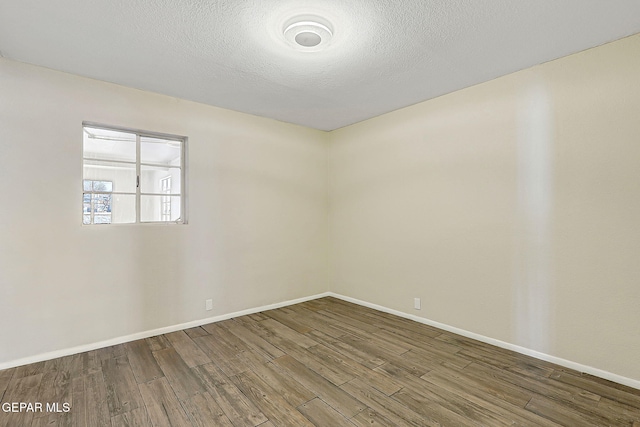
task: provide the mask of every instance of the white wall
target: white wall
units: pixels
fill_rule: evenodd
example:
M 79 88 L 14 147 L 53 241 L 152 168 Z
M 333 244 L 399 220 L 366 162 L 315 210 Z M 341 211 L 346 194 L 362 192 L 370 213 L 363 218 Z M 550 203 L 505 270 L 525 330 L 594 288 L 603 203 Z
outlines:
M 523 71 L 330 133 L 329 166 L 329 284 L 332 291 L 640 381 L 640 147 L 640 35 Z M 422 311 L 413 310 L 413 297 L 422 298 Z
M 0 363 L 167 326 L 320 293 L 326 290 L 327 135 L 300 127 L 153 94 L 0 59 L 0 307 Z M 82 121 L 189 136 L 188 188 L 189 224 L 185 226 L 149 225 L 81 227 Z M 214 311 L 204 311 L 206 298 L 214 299 Z

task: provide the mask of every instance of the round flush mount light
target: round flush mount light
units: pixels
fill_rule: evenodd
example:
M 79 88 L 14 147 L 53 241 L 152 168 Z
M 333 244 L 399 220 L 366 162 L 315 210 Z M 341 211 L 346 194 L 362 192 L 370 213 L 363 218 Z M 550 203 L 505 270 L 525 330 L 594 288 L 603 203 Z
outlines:
M 286 22 L 283 29 L 283 34 L 286 41 L 294 48 L 298 50 L 311 52 L 321 50 L 327 46 L 333 36 L 333 30 L 331 25 L 327 20 L 314 16 L 300 16 L 291 19 Z

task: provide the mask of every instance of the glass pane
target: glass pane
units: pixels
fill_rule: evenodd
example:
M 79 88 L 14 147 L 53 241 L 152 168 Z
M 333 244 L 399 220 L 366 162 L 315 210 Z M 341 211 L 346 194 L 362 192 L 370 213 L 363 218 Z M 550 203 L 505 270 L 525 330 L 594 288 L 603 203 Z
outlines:
M 112 196 L 105 194 L 93 194 L 92 200 L 93 204 L 94 213 L 110 213 L 112 209 Z
M 170 186 L 170 193 L 179 194 L 181 186 L 180 183 L 181 174 L 179 168 L 172 168 L 148 166 L 141 166 L 141 171 L 140 188 L 142 193 L 168 194 L 166 188 Z
M 94 215 L 94 224 L 110 224 L 111 222 L 111 217 L 110 213 L 109 215 L 104 214 L 102 215 L 96 215 L 98 214 Z
M 136 162 L 136 135 L 132 133 L 88 127 L 83 127 L 83 157 L 92 159 L 115 160 Z
M 90 203 L 91 201 L 91 195 L 89 194 L 83 194 L 83 203 Z
M 93 181 L 93 191 L 112 191 L 130 193 L 136 193 L 136 168 L 134 164 L 113 163 L 90 160 L 85 160 L 83 167 L 83 177 L 86 184 L 86 180 Z
M 112 223 L 116 224 L 131 223 L 135 223 L 136 219 L 136 199 L 135 195 L 123 195 L 115 194 L 111 196 L 112 198 L 112 205 L 111 209 Z
M 152 196 L 141 196 L 141 222 L 173 222 L 178 221 L 181 217 L 181 197 L 177 196 Z
M 181 166 L 181 141 L 170 140 L 150 137 L 141 137 L 140 140 L 141 144 L 140 148 L 141 152 L 141 162 L 161 165 L 176 166 Z
M 86 191 L 92 191 L 92 181 L 90 180 L 83 180 L 83 190 Z
M 93 191 L 110 192 L 114 191 L 113 190 L 113 183 L 110 181 L 93 181 Z
M 83 224 L 90 224 L 91 222 L 91 216 L 89 215 L 83 215 Z
M 83 213 L 91 213 L 91 204 L 89 203 L 83 203 Z

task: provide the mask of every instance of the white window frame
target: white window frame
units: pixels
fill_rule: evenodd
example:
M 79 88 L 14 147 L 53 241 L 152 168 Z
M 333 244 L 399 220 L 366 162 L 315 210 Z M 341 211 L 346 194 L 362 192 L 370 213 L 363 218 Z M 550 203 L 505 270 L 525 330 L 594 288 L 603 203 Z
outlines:
M 187 159 L 187 146 L 188 138 L 185 136 L 181 136 L 108 125 L 85 121 L 82 124 L 83 134 L 85 127 L 95 128 L 113 131 L 135 134 L 136 140 L 136 161 L 107 160 L 84 157 L 84 147 L 83 150 L 82 163 L 84 168 L 84 161 L 98 161 L 106 163 L 135 165 L 136 169 L 136 193 L 114 191 L 109 193 L 113 196 L 120 195 L 135 195 L 135 222 L 131 223 L 83 224 L 87 226 L 106 225 L 161 224 L 165 225 L 174 224 L 187 225 L 187 197 L 186 193 L 187 183 L 186 163 Z M 180 168 L 180 193 L 163 194 L 155 193 L 143 193 L 140 188 L 141 166 L 160 167 L 167 167 L 167 165 L 141 162 L 141 137 L 155 138 L 175 141 L 180 142 L 181 153 L 179 166 L 171 166 L 171 168 Z M 141 196 L 156 196 L 169 197 L 176 196 L 180 197 L 180 218 L 174 221 L 141 221 Z M 83 195 L 89 193 L 84 191 L 84 186 L 82 190 Z M 83 172 L 83 178 L 81 182 L 85 181 Z

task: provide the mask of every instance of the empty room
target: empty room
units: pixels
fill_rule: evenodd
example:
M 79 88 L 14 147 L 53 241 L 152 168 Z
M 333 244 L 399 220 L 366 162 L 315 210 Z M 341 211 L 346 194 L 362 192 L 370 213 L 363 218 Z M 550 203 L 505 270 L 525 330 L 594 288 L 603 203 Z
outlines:
M 230 0 L 55 1 L 0 0 L 0 427 L 84 426 L 615 426 L 640 427 L 640 3 L 635 0 L 534 1 Z

